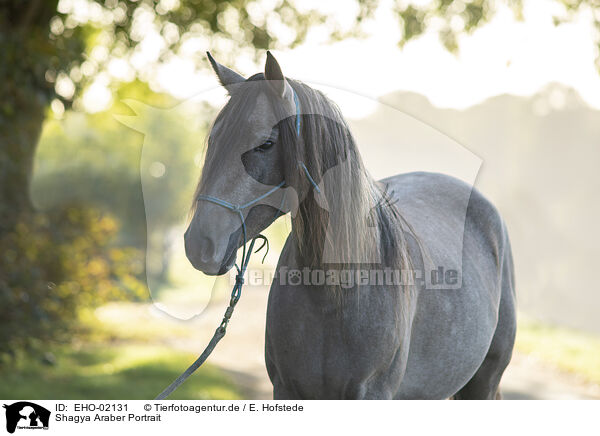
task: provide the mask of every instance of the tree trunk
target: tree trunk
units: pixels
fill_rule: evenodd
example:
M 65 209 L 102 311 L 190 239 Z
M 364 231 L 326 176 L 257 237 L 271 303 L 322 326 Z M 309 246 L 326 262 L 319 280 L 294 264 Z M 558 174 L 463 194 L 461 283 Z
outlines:
M 14 113 L 9 116 L 2 114 L 0 124 L 0 211 L 0 231 L 11 229 L 18 217 L 31 211 L 30 192 L 30 185 L 33 161 L 44 119 L 45 106 L 43 102 L 22 98 L 13 100 Z
M 0 235 L 11 230 L 24 214 L 28 215 L 32 209 L 30 199 L 30 185 L 33 161 L 41 131 L 48 102 L 52 95 L 53 87 L 46 79 L 46 73 L 54 60 L 52 56 L 53 51 L 48 29 L 49 20 L 56 12 L 56 1 L 33 0 L 29 2 L 5 2 L 0 7 Z

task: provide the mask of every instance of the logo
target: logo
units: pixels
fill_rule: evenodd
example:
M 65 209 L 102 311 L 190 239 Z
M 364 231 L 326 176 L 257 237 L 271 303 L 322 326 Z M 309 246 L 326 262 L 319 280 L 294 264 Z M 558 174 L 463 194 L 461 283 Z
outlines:
M 22 401 L 7 405 L 2 405 L 6 410 L 6 428 L 9 433 L 14 433 L 16 429 L 48 429 L 50 416 L 51 412 L 43 407 L 31 402 Z

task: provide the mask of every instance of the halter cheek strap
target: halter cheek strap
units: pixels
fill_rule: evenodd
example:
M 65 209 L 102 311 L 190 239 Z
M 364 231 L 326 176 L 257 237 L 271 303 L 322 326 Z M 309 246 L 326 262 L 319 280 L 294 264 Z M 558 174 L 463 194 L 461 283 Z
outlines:
M 300 107 L 299 100 L 296 93 L 292 87 L 293 96 L 295 104 L 296 110 L 296 124 L 295 122 L 297 136 L 299 137 L 300 135 L 300 122 L 301 124 L 300 115 Z
M 300 137 L 301 121 L 300 103 L 296 93 L 292 87 L 293 97 L 296 109 L 296 117 L 295 121 L 296 133 L 298 138 Z M 308 169 L 305 164 L 301 161 L 299 161 L 299 166 L 303 169 L 308 180 L 312 185 L 315 190 L 319 193 L 322 193 L 319 187 L 310 174 Z

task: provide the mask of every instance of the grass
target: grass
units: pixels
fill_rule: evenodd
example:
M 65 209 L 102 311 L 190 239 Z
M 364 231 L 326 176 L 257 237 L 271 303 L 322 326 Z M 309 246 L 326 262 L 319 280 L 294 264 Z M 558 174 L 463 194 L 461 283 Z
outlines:
M 0 398 L 8 399 L 152 399 L 170 383 L 195 359 L 194 355 L 178 352 L 159 346 L 121 345 L 109 345 L 105 344 L 80 347 L 62 347 L 55 352 L 56 364 L 51 366 L 29 360 L 19 364 L 14 368 L 5 368 L 4 374 L 0 373 Z M 207 364 L 200 369 L 169 398 L 172 399 L 236 399 L 241 398 L 235 388 L 220 371 Z
M 517 333 L 516 344 L 516 349 L 523 353 L 530 354 L 561 369 L 578 375 L 590 382 L 600 385 L 600 337 L 570 329 L 552 326 L 535 321 L 524 316 L 520 316 Z
M 197 356 L 188 352 L 176 351 L 165 342 L 168 337 L 184 337 L 189 331 L 183 327 L 160 319 L 156 322 L 140 322 L 139 315 L 131 320 L 124 313 L 142 309 L 140 305 L 117 304 L 102 308 L 98 313 L 86 312 L 82 314 L 82 321 L 87 331 L 81 340 L 75 340 L 73 344 L 57 346 L 51 350 L 56 360 L 53 365 L 44 364 L 40 360 L 20 359 L 13 365 L 0 369 L 0 399 L 152 399 L 177 377 Z M 206 363 L 172 395 L 169 399 L 237 399 L 242 398 L 235 386 L 227 376 L 217 368 Z

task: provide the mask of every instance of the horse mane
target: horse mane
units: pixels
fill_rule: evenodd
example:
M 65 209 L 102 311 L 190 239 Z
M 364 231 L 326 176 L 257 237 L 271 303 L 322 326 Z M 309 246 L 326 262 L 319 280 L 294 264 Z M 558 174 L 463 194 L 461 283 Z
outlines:
M 298 96 L 301 110 L 301 141 L 296 138 L 295 117 L 288 117 L 280 123 L 279 129 L 282 145 L 286 150 L 284 160 L 286 182 L 294 186 L 299 193 L 301 200 L 298 212 L 292 220 L 292 231 L 297 242 L 303 266 L 323 269 L 324 263 L 322 256 L 326 248 L 335 253 L 336 261 L 331 267 L 341 270 L 372 267 L 379 268 L 387 267 L 405 272 L 412 269 L 405 234 L 415 234 L 396 206 L 386 186 L 374 180 L 365 168 L 354 138 L 338 106 L 322 93 L 299 81 L 287 79 Z M 325 187 L 323 194 L 327 199 L 328 204 L 334 206 L 339 217 L 335 223 L 337 227 L 333 233 L 327 231 L 332 211 L 325 210 L 314 197 L 306 192 L 312 188 L 298 162 L 303 162 L 317 183 Z M 356 259 L 357 252 L 362 258 L 382 260 L 357 265 Z M 379 238 L 372 239 L 363 236 L 371 234 L 374 226 Z M 330 173 L 325 183 L 320 183 L 326 173 Z M 344 170 L 335 171 L 337 166 L 343 166 Z

